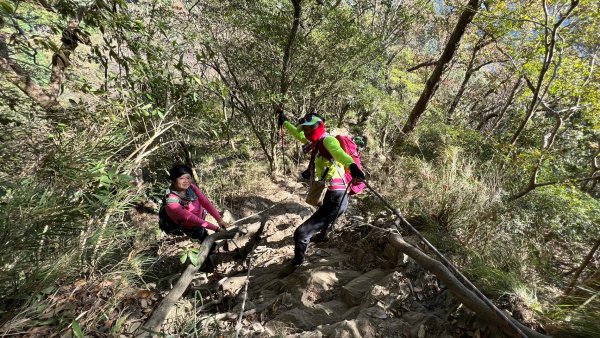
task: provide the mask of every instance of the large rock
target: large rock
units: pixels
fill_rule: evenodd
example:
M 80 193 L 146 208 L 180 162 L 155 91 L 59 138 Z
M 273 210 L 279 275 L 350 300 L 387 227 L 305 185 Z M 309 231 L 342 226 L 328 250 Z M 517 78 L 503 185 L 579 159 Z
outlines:
M 402 320 L 406 321 L 410 328 L 408 333 L 410 337 L 419 337 L 420 332 L 426 337 L 437 337 L 443 334 L 447 334 L 446 329 L 451 330 L 451 328 L 448 322 L 434 315 L 426 313 L 416 312 L 408 312 L 402 315 Z
M 385 271 L 378 269 L 374 269 L 354 279 L 348 283 L 342 288 L 341 295 L 342 299 L 349 305 L 356 305 L 361 304 L 362 300 L 366 293 L 370 291 L 374 285 L 386 275 Z
M 283 322 L 296 328 L 306 331 L 312 330 L 318 326 L 328 322 L 327 316 L 324 316 L 324 311 L 314 311 L 313 309 L 296 307 L 287 311 L 282 313 L 275 317 L 275 321 Z
M 309 272 L 309 284 L 312 285 L 317 286 L 321 289 L 326 291 L 330 289 L 339 282 L 338 275 L 337 271 L 325 270 L 318 270 Z
M 242 250 L 247 243 L 254 237 L 261 227 L 261 222 L 255 222 L 257 223 L 247 224 L 241 225 L 237 234 L 231 239 L 225 241 L 224 250 L 227 251 Z
M 230 294 L 236 294 L 243 288 L 245 283 L 247 279 L 247 275 L 242 275 L 238 276 L 235 276 L 229 277 L 219 282 L 221 288 L 223 292 Z
M 325 326 L 318 329 L 326 336 L 334 338 L 367 338 L 374 337 L 378 336 L 377 332 L 377 328 L 373 326 L 371 322 L 366 320 L 346 320 L 330 325 Z
M 327 319 L 327 323 L 335 322 L 343 319 L 344 314 L 348 311 L 348 307 L 345 303 L 338 299 L 327 302 L 321 303 L 314 305 L 314 309 L 317 311 L 322 311 L 323 317 Z
M 398 314 L 399 314 L 407 310 L 407 306 L 405 306 L 411 302 L 411 294 L 409 285 L 410 281 L 400 272 L 394 271 L 372 285 L 369 293 L 364 296 L 361 306 L 365 308 L 379 304 L 385 308 Z

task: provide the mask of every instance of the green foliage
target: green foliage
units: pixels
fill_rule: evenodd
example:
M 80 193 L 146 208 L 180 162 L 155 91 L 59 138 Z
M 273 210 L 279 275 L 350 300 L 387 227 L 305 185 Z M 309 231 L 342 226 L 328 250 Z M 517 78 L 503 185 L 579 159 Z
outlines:
M 10 16 L 13 13 L 14 9 L 11 4 L 6 1 L 2 0 L 1 2 L 0 0 L 0 28 L 5 25 L 6 21 L 6 18 Z
M 195 248 L 187 248 L 182 254 L 180 258 L 181 263 L 184 264 L 189 260 L 192 265 L 197 266 L 198 266 L 199 260 L 199 249 Z
M 77 338 L 84 338 L 85 336 L 85 335 L 79 323 L 75 320 L 71 323 L 72 327 L 73 335 Z
M 448 125 L 444 123 L 431 123 L 419 130 L 402 144 L 401 152 L 421 157 L 426 160 L 431 161 L 443 157 L 446 151 L 454 147 L 461 149 L 463 153 L 469 156 L 473 156 L 482 162 L 488 161 L 501 154 L 497 149 L 494 144 L 489 141 L 481 134 L 471 129 L 457 127 Z
M 539 188 L 519 202 L 516 206 L 512 215 L 516 217 L 527 217 L 531 232 L 542 233 L 560 238 L 567 243 L 571 241 L 585 241 L 590 238 L 594 238 L 600 235 L 600 204 L 598 200 L 585 193 L 581 192 L 577 187 L 560 185 Z

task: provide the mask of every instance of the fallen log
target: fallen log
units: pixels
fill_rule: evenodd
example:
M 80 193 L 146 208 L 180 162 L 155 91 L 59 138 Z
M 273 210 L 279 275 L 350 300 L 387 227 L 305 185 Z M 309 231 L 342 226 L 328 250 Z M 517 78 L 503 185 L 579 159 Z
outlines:
M 514 336 L 515 333 L 508 323 L 500 319 L 492 309 L 488 306 L 471 291 L 464 286 L 441 262 L 432 258 L 414 246 L 404 241 L 400 235 L 396 234 L 390 234 L 390 241 L 394 246 L 407 255 L 424 268 L 428 270 L 436 276 L 448 289 L 453 294 L 468 308 L 482 317 L 491 324 L 495 326 L 509 336 Z M 525 334 L 529 337 L 536 338 L 548 338 L 549 336 L 540 333 L 530 328 L 511 318 L 509 319 Z
M 210 249 L 216 240 L 227 239 L 232 239 L 237 233 L 237 229 L 232 229 L 225 232 L 217 232 L 207 237 L 201 244 L 198 256 L 198 265 L 189 264 L 175 285 L 157 307 L 152 314 L 146 323 L 137 330 L 136 337 L 140 338 L 145 337 L 151 337 L 155 332 L 159 332 L 162 324 L 173 306 L 183 294 L 193 279 L 194 276 L 207 258 L 209 253 Z

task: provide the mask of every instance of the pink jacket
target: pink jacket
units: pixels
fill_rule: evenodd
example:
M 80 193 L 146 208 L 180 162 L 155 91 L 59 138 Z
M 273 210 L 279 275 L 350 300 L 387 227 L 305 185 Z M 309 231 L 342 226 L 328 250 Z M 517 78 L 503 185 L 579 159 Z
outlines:
M 182 227 L 187 228 L 201 226 L 214 231 L 215 230 L 219 229 L 219 227 L 204 220 L 206 214 L 205 210 L 218 221 L 220 221 L 221 217 L 217 210 L 195 184 L 191 184 L 191 187 L 197 196 L 197 199 L 191 202 L 184 199 L 184 202 L 188 202 L 184 208 L 181 203 L 168 201 L 165 209 L 168 216 L 174 221 L 182 224 Z M 181 199 L 181 197 L 173 193 L 169 193 L 168 199 Z

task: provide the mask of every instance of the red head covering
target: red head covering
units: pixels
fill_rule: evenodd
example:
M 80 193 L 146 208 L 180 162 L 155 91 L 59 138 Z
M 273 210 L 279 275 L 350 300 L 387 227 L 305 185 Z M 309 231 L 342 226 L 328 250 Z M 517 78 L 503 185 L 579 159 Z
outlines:
M 313 143 L 316 143 L 325 133 L 325 127 L 323 122 L 321 121 L 316 128 L 310 131 L 306 131 L 304 132 L 306 139 Z

